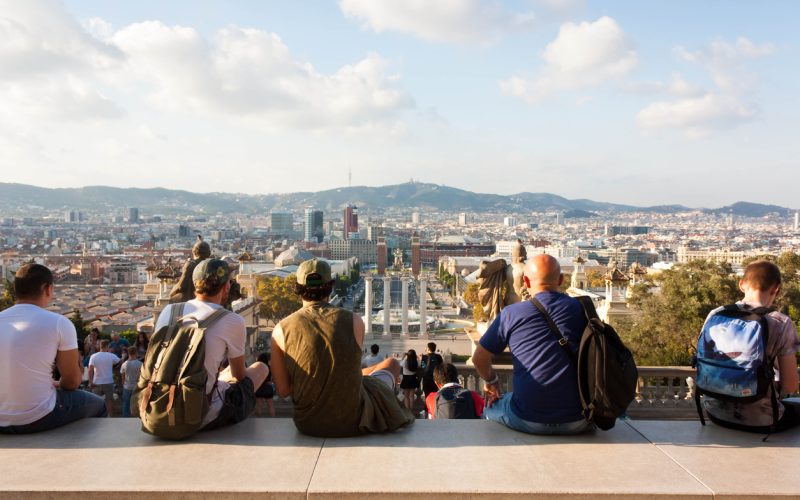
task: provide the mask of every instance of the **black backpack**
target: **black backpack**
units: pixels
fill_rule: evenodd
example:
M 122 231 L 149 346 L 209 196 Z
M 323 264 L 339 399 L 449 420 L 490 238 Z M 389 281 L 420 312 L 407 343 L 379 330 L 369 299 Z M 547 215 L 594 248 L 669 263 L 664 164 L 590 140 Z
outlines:
M 424 355 L 422 360 L 421 367 L 423 369 L 423 373 L 422 378 L 424 379 L 433 380 L 433 375 L 435 367 L 441 364 L 443 360 L 439 354 L 435 353 L 429 353 L 431 354 Z
M 573 365 L 577 367 L 578 390 L 584 417 L 602 430 L 608 430 L 614 427 L 617 417 L 623 414 L 635 397 L 638 377 L 638 372 L 632 353 L 628 350 L 612 327 L 599 319 L 592 301 L 590 297 L 575 297 L 582 305 L 587 321 L 577 353 L 571 350 L 567 340 L 560 331 L 542 304 L 535 297 L 530 300 L 546 319 L 551 330 Z
M 441 389 L 437 393 L 435 399 L 435 419 L 477 419 L 478 417 L 475 408 L 474 400 L 470 391 L 459 386 L 455 385 Z

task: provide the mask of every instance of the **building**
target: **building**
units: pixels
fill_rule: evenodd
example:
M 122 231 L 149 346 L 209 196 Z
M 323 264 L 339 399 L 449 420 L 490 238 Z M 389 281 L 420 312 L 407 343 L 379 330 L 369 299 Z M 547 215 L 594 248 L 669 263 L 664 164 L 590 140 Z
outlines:
M 645 267 L 649 267 L 659 260 L 659 255 L 655 252 L 633 248 L 608 248 L 604 249 L 588 250 L 587 254 L 589 259 L 594 259 L 604 265 L 608 265 L 611 261 L 615 261 L 619 267 L 626 269 L 636 262 Z
M 466 212 L 463 212 L 459 213 L 458 225 L 462 227 L 464 227 L 468 225 L 468 217 Z
M 633 225 L 629 226 L 624 226 L 610 225 L 606 224 L 604 232 L 606 236 L 627 235 L 645 235 L 649 233 L 650 229 L 648 226 L 637 226 Z
M 420 213 L 418 212 L 413 212 L 412 215 L 411 220 L 412 224 L 419 224 L 421 219 L 420 218 Z
M 493 255 L 495 251 L 495 244 L 467 243 L 463 244 L 435 243 L 421 244 L 419 249 L 420 255 L 420 265 L 430 269 L 436 269 L 442 257 L 487 257 Z
M 741 265 L 745 259 L 763 254 L 763 252 L 752 251 L 748 252 L 742 251 L 732 251 L 729 249 L 714 249 L 694 250 L 682 245 L 677 252 L 677 263 L 685 263 L 697 260 L 707 260 L 716 263 L 726 262 L 736 265 Z
M 312 208 L 306 208 L 304 215 L 304 241 L 319 243 L 323 240 L 324 235 L 323 228 L 323 212 Z
M 418 236 L 412 236 L 411 241 L 411 264 L 412 272 L 413 276 L 418 277 L 420 273 L 421 267 L 420 241 Z
M 135 207 L 131 207 L 130 209 L 129 207 L 129 213 L 128 222 L 131 223 L 139 223 L 140 220 L 139 215 L 139 209 Z
M 277 212 L 272 212 L 270 215 L 270 222 L 271 232 L 278 235 L 290 235 L 293 231 L 293 213 Z
M 362 264 L 375 264 L 377 261 L 377 243 L 366 239 L 352 239 L 348 240 L 331 240 L 328 245 L 330 249 L 331 260 L 346 260 L 354 256 Z
M 192 232 L 190 227 L 186 225 L 179 225 L 178 228 L 178 235 L 177 233 L 178 238 L 189 238 L 192 236 Z
M 347 204 L 345 207 L 343 213 L 343 227 L 344 225 L 343 233 L 344 239 L 358 238 L 358 210 L 356 206 Z
M 367 234 L 366 239 L 377 242 L 379 236 L 383 236 L 383 228 L 380 226 L 371 225 L 367 227 Z
M 64 214 L 64 222 L 69 223 L 79 222 L 78 221 L 78 212 L 73 210 L 67 210 Z
M 507 216 L 509 217 L 504 217 L 503 224 L 507 227 L 514 227 L 518 226 L 518 218 L 513 216 Z
M 377 237 L 376 252 L 376 257 L 377 271 L 378 275 L 384 275 L 386 270 L 387 264 L 388 251 L 385 238 L 382 236 Z

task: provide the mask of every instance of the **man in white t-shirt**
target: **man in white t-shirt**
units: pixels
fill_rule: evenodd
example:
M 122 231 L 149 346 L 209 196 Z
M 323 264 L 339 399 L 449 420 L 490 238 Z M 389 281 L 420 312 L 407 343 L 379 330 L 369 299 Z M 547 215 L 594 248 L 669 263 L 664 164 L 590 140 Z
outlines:
M 48 268 L 39 264 L 26 264 L 17 271 L 14 283 L 16 304 L 0 313 L 0 433 L 28 433 L 49 430 L 86 417 L 105 417 L 106 409 L 102 399 L 88 392 L 76 390 L 81 382 L 83 367 L 79 357 L 76 330 L 66 317 L 46 310 L 54 295 L 53 275 Z M 60 374 L 60 381 L 52 380 L 54 364 Z
M 120 362 L 121 358 L 109 351 L 110 347 L 110 341 L 106 339 L 100 341 L 100 351 L 92 355 L 89 360 L 88 375 L 88 384 L 89 388 L 93 393 L 103 397 L 105 401 L 107 409 L 107 416 L 111 418 L 113 411 L 114 379 L 113 374 L 113 367 Z
M 245 367 L 244 354 L 246 338 L 246 331 L 244 319 L 236 313 L 228 313 L 210 326 L 205 334 L 205 366 L 208 373 L 206 392 L 212 396 L 209 410 L 203 421 L 203 429 L 210 429 L 240 422 L 254 411 L 256 402 L 255 389 L 261 386 L 270 371 L 265 363 L 257 362 Z M 195 268 L 192 276 L 195 287 L 195 299 L 187 301 L 184 306 L 183 317 L 193 317 L 199 322 L 209 317 L 226 303 L 231 283 L 230 269 L 225 261 L 214 259 L 207 259 L 200 262 Z M 154 332 L 168 325 L 174 304 L 170 304 L 160 313 Z M 220 368 L 226 360 L 229 366 L 220 373 Z
M 379 363 L 385 359 L 386 357 L 382 355 L 379 355 L 379 349 L 380 349 L 378 344 L 372 344 L 370 348 L 371 354 L 369 355 L 365 355 L 362 359 L 361 365 L 362 369 L 370 367 Z

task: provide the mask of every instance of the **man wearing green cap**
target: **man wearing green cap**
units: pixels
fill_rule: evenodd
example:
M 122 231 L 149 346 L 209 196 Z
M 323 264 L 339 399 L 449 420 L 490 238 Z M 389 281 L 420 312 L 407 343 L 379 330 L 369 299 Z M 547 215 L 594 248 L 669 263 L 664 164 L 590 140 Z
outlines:
M 270 371 L 264 363 L 256 362 L 246 368 L 244 359 L 246 336 L 245 319 L 229 311 L 209 326 L 205 333 L 205 368 L 208 373 L 206 393 L 211 396 L 209 410 L 203 421 L 203 429 L 217 428 L 242 421 L 253 412 L 256 403 L 255 389 L 261 386 Z M 228 299 L 231 283 L 231 273 L 226 261 L 215 259 L 204 259 L 196 265 L 192 275 L 196 298 L 184 303 L 183 318 L 193 318 L 199 323 L 221 309 Z M 168 325 L 172 310 L 178 304 L 169 304 L 160 314 L 154 331 Z M 227 361 L 228 367 L 220 373 L 220 368 Z
M 344 309 L 332 306 L 328 302 L 334 283 L 328 263 L 323 260 L 314 259 L 304 262 L 298 267 L 296 293 L 302 298 L 303 308 L 281 321 L 272 333 L 272 358 L 273 380 L 281 397 L 292 396 L 294 404 L 294 422 L 299 431 L 306 434 L 325 437 L 345 437 L 368 433 L 393 431 L 414 421 L 413 415 L 401 407 L 392 389 L 400 374 L 399 363 L 392 357 L 368 368 L 361 370 L 361 358 L 364 335 L 364 324 L 360 317 Z

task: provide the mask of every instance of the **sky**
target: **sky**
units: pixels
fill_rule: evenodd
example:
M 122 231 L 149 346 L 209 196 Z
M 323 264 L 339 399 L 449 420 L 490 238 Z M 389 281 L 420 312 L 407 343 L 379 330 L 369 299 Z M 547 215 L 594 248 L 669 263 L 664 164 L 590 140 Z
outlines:
M 206 1 L 0 0 L 0 180 L 49 187 L 111 186 L 172 188 L 200 192 L 268 193 L 324 190 L 351 185 L 379 186 L 419 180 L 485 193 L 551 192 L 566 197 L 640 205 L 681 204 L 694 207 L 716 207 L 742 200 L 800 208 L 797 127 L 800 81 L 800 1 L 753 1 L 411 0 Z

